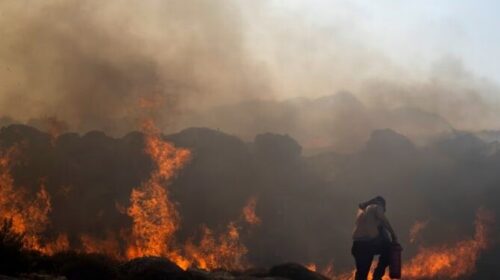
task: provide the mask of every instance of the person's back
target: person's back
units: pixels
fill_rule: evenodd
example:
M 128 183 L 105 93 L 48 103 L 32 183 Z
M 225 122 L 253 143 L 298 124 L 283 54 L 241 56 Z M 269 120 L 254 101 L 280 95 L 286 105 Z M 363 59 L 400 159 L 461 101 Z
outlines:
M 352 236 L 354 240 L 368 240 L 376 238 L 379 234 L 379 228 L 381 225 L 381 221 L 378 217 L 383 214 L 383 208 L 376 204 L 368 205 L 364 210 L 359 208 L 357 216 L 354 230 Z
M 353 233 L 353 244 L 351 252 L 355 259 L 356 265 L 356 269 L 355 280 L 366 280 L 374 257 L 376 255 L 380 255 L 378 263 L 373 275 L 373 280 L 381 280 L 389 263 L 390 246 L 390 242 L 397 242 L 397 238 L 390 224 L 385 215 L 385 201 L 381 196 L 360 204 Z M 386 234 L 387 230 L 391 234 L 391 239 Z

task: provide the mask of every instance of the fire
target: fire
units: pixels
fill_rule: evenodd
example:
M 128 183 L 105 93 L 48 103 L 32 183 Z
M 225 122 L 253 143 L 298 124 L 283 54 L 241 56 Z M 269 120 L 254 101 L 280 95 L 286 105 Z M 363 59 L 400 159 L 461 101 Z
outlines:
M 160 256 L 168 258 L 184 269 L 193 266 L 209 270 L 221 268 L 230 270 L 247 268 L 245 257 L 248 249 L 241 241 L 238 223 L 244 220 L 248 225 L 255 226 L 263 221 L 256 215 L 257 197 L 250 197 L 243 209 L 239 219 L 229 223 L 223 232 L 219 234 L 205 226 L 201 228 L 201 238 L 196 242 L 192 238 L 182 245 L 175 239 L 175 235 L 181 224 L 181 217 L 174 202 L 171 198 L 168 187 L 177 174 L 191 160 L 191 152 L 187 149 L 176 147 L 172 144 L 163 140 L 152 122 L 146 122 L 144 126 L 145 134 L 145 151 L 152 159 L 154 166 L 149 178 L 131 192 L 129 208 L 117 205 L 117 209 L 131 218 L 133 226 L 118 233 L 109 232 L 102 240 L 83 233 L 79 238 L 81 251 L 89 253 L 103 253 L 121 259 L 129 259 L 145 256 Z M 42 179 L 38 193 L 30 193 L 24 188 L 15 185 L 11 170 L 14 165 L 19 149 L 15 146 L 0 153 L 0 219 L 10 221 L 12 232 L 22 235 L 24 249 L 37 251 L 49 255 L 69 248 L 69 237 L 62 232 L 54 241 L 43 236 L 50 222 L 49 215 L 52 209 L 51 199 Z M 492 214 L 481 208 L 477 213 L 474 237 L 452 244 L 428 248 L 421 247 L 418 252 L 402 269 L 406 279 L 455 279 L 473 274 L 479 256 L 488 246 L 489 231 L 494 219 Z M 334 275 L 332 263 L 322 269 L 313 263 L 309 263 L 306 267 L 333 279 L 346 280 L 353 279 L 353 272 Z M 417 222 L 410 231 L 410 241 L 414 242 L 419 234 L 426 226 L 428 222 Z
M 429 221 L 428 220 L 426 221 L 416 221 L 412 226 L 409 233 L 410 243 L 415 243 L 420 234 L 427 226 Z
M 203 236 L 198 246 L 195 245 L 190 242 L 186 245 L 185 250 L 187 257 L 199 268 L 210 270 L 218 268 L 222 268 L 230 270 L 241 269 L 246 266 L 243 257 L 247 252 L 247 248 L 240 242 L 239 237 L 240 235 L 235 223 L 231 222 L 227 227 L 227 231 L 216 238 L 213 233 L 208 227 L 203 227 Z
M 193 266 L 209 270 L 218 268 L 233 269 L 239 269 L 245 266 L 243 256 L 247 253 L 247 249 L 240 241 L 240 234 L 235 223 L 229 223 L 225 232 L 217 236 L 207 227 L 202 227 L 202 238 L 197 245 L 192 240 L 180 247 L 175 240 L 175 234 L 180 225 L 181 219 L 175 204 L 171 199 L 167 187 L 178 171 L 188 163 L 191 157 L 190 150 L 178 148 L 160 138 L 157 130 L 152 122 L 145 122 L 143 127 L 146 132 L 146 151 L 155 164 L 155 168 L 148 179 L 139 188 L 133 189 L 130 198 L 131 204 L 126 213 L 132 218 L 133 224 L 126 253 L 128 259 L 144 256 L 161 256 L 166 257 L 178 264 L 183 269 Z M 249 206 L 243 210 L 244 216 L 250 215 L 252 222 L 261 221 L 254 213 L 256 199 L 250 199 Z
M 176 148 L 171 144 L 162 140 L 156 133 L 147 135 L 146 142 L 146 151 L 155 164 L 155 168 L 151 174 L 150 178 L 142 184 L 139 188 L 133 189 L 130 199 L 131 204 L 127 212 L 132 219 L 133 223 L 130 241 L 126 254 L 128 258 L 144 256 L 168 256 L 172 250 L 174 235 L 179 226 L 180 221 L 180 217 L 175 205 L 170 199 L 168 191 L 165 187 L 175 175 L 190 159 L 190 152 L 186 149 L 182 149 Z
M 315 272 L 317 271 L 317 267 L 315 263 L 309 263 L 305 265 L 306 268 L 311 271 Z
M 18 147 L 12 147 L 3 153 L 0 157 L 0 218 L 3 220 L 10 220 L 12 223 L 12 231 L 23 236 L 23 245 L 25 249 L 39 251 L 46 254 L 52 254 L 58 250 L 66 249 L 68 244 L 67 239 L 63 235 L 59 236 L 55 242 L 43 242 L 41 236 L 49 223 L 48 215 L 51 210 L 51 204 L 50 197 L 42 181 L 40 189 L 33 198 L 25 189 L 14 187 L 14 180 L 11 174 L 11 169 L 14 161 L 14 157 L 18 152 Z
M 247 203 L 243 209 L 243 215 L 246 222 L 251 225 L 258 225 L 261 223 L 261 219 L 257 216 L 255 211 L 257 203 L 257 198 L 254 196 L 247 201 Z
M 493 214 L 481 208 L 477 213 L 476 220 L 475 236 L 471 239 L 461 241 L 451 246 L 443 246 L 435 248 L 421 248 L 416 256 L 409 261 L 408 265 L 403 268 L 403 275 L 408 278 L 413 279 L 419 279 L 445 277 L 451 279 L 469 275 L 474 272 L 476 262 L 481 252 L 487 248 L 488 244 L 488 235 L 490 226 L 493 221 Z
M 333 261 L 330 261 L 327 266 L 322 269 L 321 274 L 331 279 L 333 279 L 334 275 L 335 275 L 334 270 Z
M 80 240 L 83 252 L 88 253 L 103 253 L 109 256 L 113 256 L 113 257 L 118 259 L 122 259 L 122 257 L 119 253 L 120 251 L 120 247 L 117 236 L 111 232 L 107 232 L 107 233 L 104 239 L 97 239 L 87 234 L 83 234 L 80 236 Z
M 87 253 L 102 253 L 123 260 L 146 256 L 160 256 L 170 259 L 184 269 L 193 266 L 209 270 L 221 268 L 229 270 L 243 269 L 247 267 L 245 257 L 248 250 L 240 238 L 240 222 L 244 221 L 251 226 L 260 224 L 261 220 L 255 213 L 257 202 L 256 197 L 251 197 L 236 220 L 230 223 L 220 234 L 207 227 L 202 227 L 200 240 L 190 239 L 182 246 L 176 239 L 175 235 L 181 224 L 181 217 L 174 202 L 171 198 L 168 187 L 177 174 L 191 160 L 191 153 L 188 149 L 178 148 L 162 139 L 153 122 L 144 122 L 145 142 L 145 152 L 151 159 L 154 165 L 149 177 L 138 187 L 132 190 L 130 196 L 130 205 L 126 207 L 116 204 L 117 211 L 131 218 L 132 225 L 130 229 L 125 228 L 118 232 L 108 232 L 104 238 L 98 238 L 86 233 L 72 239 L 74 250 Z M 22 235 L 25 249 L 38 251 L 43 254 L 50 255 L 70 248 L 69 236 L 61 232 L 53 241 L 45 238 L 46 230 L 50 224 L 49 215 L 52 209 L 50 196 L 43 183 L 36 194 L 31 194 L 23 188 L 15 186 L 11 171 L 18 148 L 14 147 L 0 154 L 0 219 L 11 221 L 13 232 Z
M 313 262 L 309 263 L 305 265 L 306 268 L 311 271 L 316 272 L 330 279 L 345 279 L 343 278 L 338 278 L 344 276 L 336 276 L 334 273 L 333 261 L 330 261 L 326 266 L 322 267 Z M 350 278 L 345 278 L 348 279 Z
M 476 213 L 475 230 L 474 238 L 464 240 L 452 245 L 446 245 L 429 248 L 420 248 L 418 253 L 403 266 L 402 276 L 406 279 L 455 279 L 469 275 L 474 272 L 477 260 L 480 255 L 489 245 L 488 239 L 490 228 L 494 221 L 494 215 L 490 212 L 480 208 Z M 336 280 L 354 280 L 354 271 L 331 277 Z M 391 279 L 386 275 L 383 280 Z

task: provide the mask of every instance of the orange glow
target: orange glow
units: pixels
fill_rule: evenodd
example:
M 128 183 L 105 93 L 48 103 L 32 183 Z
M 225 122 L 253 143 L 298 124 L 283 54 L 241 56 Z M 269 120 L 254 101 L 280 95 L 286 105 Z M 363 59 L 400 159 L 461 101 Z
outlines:
M 494 215 L 490 212 L 483 209 L 479 209 L 476 214 L 475 229 L 475 233 L 473 238 L 460 241 L 455 244 L 428 248 L 421 247 L 418 253 L 403 266 L 402 276 L 406 279 L 412 280 L 423 279 L 457 279 L 469 275 L 474 272 L 477 260 L 479 256 L 488 246 L 488 240 L 490 229 L 494 221 Z M 339 280 L 354 280 L 354 271 L 332 277 L 332 279 Z M 383 280 L 391 279 L 386 275 Z
M 151 158 L 156 165 L 148 180 L 146 181 L 138 188 L 133 189 L 130 198 L 131 204 L 127 212 L 132 219 L 133 223 L 131 235 L 126 255 L 129 258 L 145 256 L 167 256 L 172 251 L 174 234 L 179 227 L 180 217 L 175 205 L 170 199 L 166 186 L 176 174 L 190 159 L 190 152 L 186 149 L 180 149 L 176 148 L 171 144 L 162 140 L 157 133 L 152 134 L 148 133 L 146 139 L 146 152 Z M 145 124 L 147 131 L 153 131 L 154 127 L 149 122 Z
M 49 223 L 48 215 L 51 210 L 51 206 L 50 197 L 43 184 L 41 184 L 39 192 L 37 192 L 33 198 L 24 188 L 15 188 L 13 178 L 10 172 L 14 160 L 14 156 L 18 153 L 17 147 L 13 147 L 2 153 L 0 157 L 0 218 L 3 220 L 12 220 L 12 232 L 23 235 L 23 245 L 25 249 L 39 251 L 46 254 L 52 254 L 57 250 L 67 248 L 68 242 L 64 243 L 64 237 L 60 237 L 53 243 L 48 241 L 42 242 L 41 235 Z
M 344 277 L 342 276 L 337 276 L 334 274 L 334 270 L 333 263 L 331 260 L 325 267 L 318 266 L 317 264 L 312 262 L 305 265 L 306 268 L 311 271 L 316 272 L 330 279 L 341 279 L 338 277 Z M 350 278 L 346 278 L 346 280 L 348 279 Z
M 321 274 L 333 280 L 334 274 L 335 276 L 334 271 L 333 261 L 332 261 L 328 263 L 328 265 L 321 270 Z
M 305 265 L 306 268 L 311 271 L 315 272 L 317 271 L 317 267 L 315 263 L 309 263 Z
M 416 256 L 409 261 L 407 265 L 403 268 L 403 275 L 408 279 L 433 278 L 445 277 L 450 279 L 454 279 L 471 274 L 475 269 L 476 262 L 481 252 L 487 248 L 488 244 L 488 235 L 490 226 L 493 221 L 493 214 L 481 208 L 477 213 L 475 235 L 472 239 L 461 241 L 453 245 L 436 247 L 437 248 L 421 248 Z
M 210 229 L 202 227 L 202 237 L 198 245 L 190 241 L 184 246 L 180 246 L 176 243 L 175 234 L 180 224 L 181 219 L 174 202 L 171 201 L 167 187 L 170 182 L 181 168 L 190 160 L 191 154 L 189 150 L 175 147 L 171 144 L 162 140 L 158 135 L 158 131 L 152 122 L 148 121 L 143 124 L 143 128 L 147 135 L 146 142 L 146 151 L 155 164 L 155 168 L 152 172 L 149 179 L 142 184 L 139 188 L 133 189 L 130 199 L 131 204 L 126 213 L 132 218 L 133 224 L 126 255 L 127 259 L 143 256 L 162 256 L 168 258 L 184 269 L 194 266 L 204 269 L 224 268 L 229 269 L 239 269 L 244 267 L 243 257 L 247 251 L 246 247 L 240 242 L 238 229 L 234 222 L 227 226 L 227 231 L 216 237 Z M 255 207 L 255 202 L 249 207 Z
M 243 215 L 245 219 L 246 222 L 251 225 L 257 225 L 261 223 L 261 219 L 256 215 L 255 211 L 257 203 L 257 198 L 255 197 L 251 197 L 247 202 L 247 203 L 243 209 Z
M 421 232 L 425 229 L 428 224 L 428 221 L 416 221 L 412 226 L 410 229 L 409 236 L 410 243 L 415 243 L 419 236 Z
M 230 223 L 227 227 L 227 231 L 217 237 L 213 233 L 209 228 L 203 226 L 203 236 L 198 246 L 197 246 L 190 242 L 185 247 L 186 256 L 196 267 L 209 270 L 220 268 L 231 270 L 242 269 L 246 267 L 243 257 L 247 252 L 247 248 L 240 242 L 239 237 L 240 235 L 236 226 L 234 223 Z
M 153 123 L 145 123 L 145 151 L 152 159 L 154 166 L 149 178 L 131 192 L 129 208 L 117 205 L 117 209 L 131 217 L 133 223 L 131 229 L 124 230 L 118 234 L 110 232 L 102 239 L 97 239 L 85 234 L 80 236 L 80 250 L 89 253 L 103 253 L 119 259 L 128 259 L 144 256 L 160 256 L 168 258 L 184 269 L 193 266 L 204 269 L 211 270 L 220 268 L 230 270 L 241 270 L 248 266 L 244 258 L 249 249 L 241 242 L 238 222 L 230 222 L 222 233 L 218 234 L 206 227 L 202 227 L 201 238 L 196 242 L 192 238 L 183 247 L 175 239 L 175 234 L 179 228 L 181 219 L 175 204 L 171 199 L 167 187 L 183 167 L 190 161 L 191 155 L 189 150 L 175 147 L 171 144 L 161 139 Z M 16 146 L 0 153 L 0 220 L 12 220 L 12 229 L 15 233 L 23 235 L 23 247 L 28 250 L 35 250 L 48 255 L 70 248 L 68 235 L 60 233 L 55 240 L 44 239 L 44 233 L 50 223 L 49 216 L 52 207 L 50 196 L 42 182 L 39 191 L 33 194 L 21 187 L 15 185 L 11 172 L 18 150 Z M 470 275 L 474 272 L 478 257 L 488 246 L 489 231 L 494 219 L 493 214 L 483 209 L 477 211 L 475 233 L 473 237 L 456 243 L 427 248 L 421 247 L 416 255 L 403 266 L 404 279 L 456 279 Z M 250 225 L 260 224 L 261 220 L 255 213 L 257 202 L 256 197 L 250 197 L 242 210 L 244 221 Z M 334 275 L 332 263 L 322 269 L 311 262 L 306 267 L 333 279 L 344 280 L 353 279 L 353 272 Z M 417 222 L 410 231 L 410 240 L 414 240 L 425 227 L 428 222 Z M 125 250 L 120 244 L 126 244 Z
M 100 239 L 94 238 L 87 234 L 83 234 L 80 236 L 80 240 L 83 252 L 88 253 L 103 253 L 118 259 L 122 259 L 122 256 L 119 254 L 120 250 L 118 239 L 112 232 L 108 232 L 104 239 Z
M 55 240 L 51 242 L 45 243 L 44 246 L 38 249 L 40 252 L 46 255 L 51 255 L 58 252 L 69 250 L 70 246 L 68 237 L 66 234 L 62 233 L 63 234 L 59 234 Z

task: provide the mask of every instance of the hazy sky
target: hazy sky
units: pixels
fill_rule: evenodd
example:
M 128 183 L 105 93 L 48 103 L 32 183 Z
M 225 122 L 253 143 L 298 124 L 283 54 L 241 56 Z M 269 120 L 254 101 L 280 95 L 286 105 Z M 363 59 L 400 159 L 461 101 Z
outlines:
M 496 29 L 500 22 L 496 15 L 500 5 L 492 1 L 445 0 L 441 1 L 351 0 L 184 0 L 35 1 L 0 1 L 0 66 L 0 112 L 20 121 L 52 116 L 68 122 L 73 130 L 82 131 L 100 129 L 118 134 L 134 128 L 142 111 L 137 105 L 137 100 L 149 99 L 160 100 L 155 117 L 162 127 L 182 127 L 187 125 L 181 117 L 224 105 L 250 100 L 286 100 L 294 98 L 331 96 L 340 91 L 349 91 L 366 106 L 391 110 L 400 107 L 413 107 L 442 116 L 458 129 L 500 128 L 497 116 L 500 112 L 500 71 L 497 71 L 500 37 Z
M 319 25 L 326 27 L 332 27 L 342 30 L 350 36 L 352 40 L 362 42 L 364 46 L 381 52 L 395 63 L 415 67 L 424 67 L 443 57 L 452 57 L 461 60 L 467 69 L 471 70 L 477 77 L 492 79 L 497 85 L 500 81 L 500 34 L 499 30 L 500 22 L 498 15 L 500 8 L 500 2 L 492 0 L 433 0 L 404 1 L 392 0 L 314 0 L 305 1 L 296 0 L 274 0 L 274 8 L 293 13 Z

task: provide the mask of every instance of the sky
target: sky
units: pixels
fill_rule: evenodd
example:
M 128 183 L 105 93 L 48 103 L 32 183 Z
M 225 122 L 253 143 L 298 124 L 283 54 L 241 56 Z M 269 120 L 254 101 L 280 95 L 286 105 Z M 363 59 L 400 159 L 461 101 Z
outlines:
M 367 47 L 381 52 L 396 64 L 426 67 L 442 57 L 452 57 L 458 59 L 479 78 L 484 78 L 500 84 L 499 58 L 500 54 L 500 18 L 497 13 L 500 9 L 500 2 L 491 0 L 440 0 L 436 1 L 428 0 L 410 1 L 388 0 L 311 0 L 307 1 L 293 0 L 274 0 L 272 5 L 275 9 L 290 12 L 320 26 L 338 28 L 350 34 L 352 40 L 358 41 Z
M 0 112 L 14 119 L 25 122 L 50 117 L 63 120 L 75 131 L 99 129 L 118 135 L 136 128 L 137 120 L 143 112 L 137 105 L 137 100 L 158 100 L 155 115 L 161 126 L 173 130 L 190 124 L 184 120 L 213 108 L 254 100 L 291 101 L 329 97 L 341 92 L 348 92 L 366 106 L 386 110 L 411 107 L 442 116 L 459 129 L 498 129 L 500 108 L 500 73 L 497 68 L 500 51 L 500 33 L 496 32 L 500 22 L 496 14 L 500 5 L 493 1 L 443 0 L 439 1 L 355 0 L 237 0 L 62 1 L 56 0 L 35 2 L 25 1 L 0 1 L 0 77 Z

